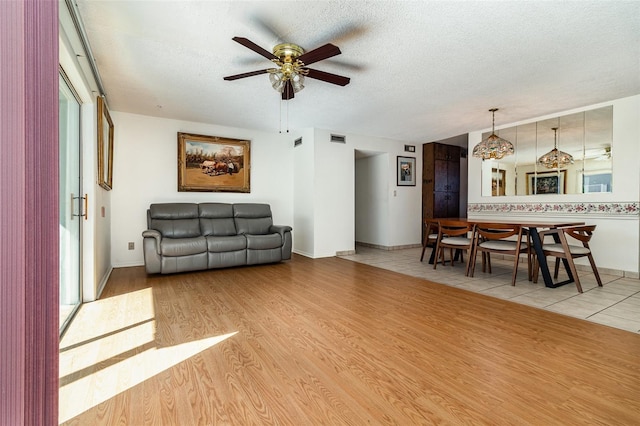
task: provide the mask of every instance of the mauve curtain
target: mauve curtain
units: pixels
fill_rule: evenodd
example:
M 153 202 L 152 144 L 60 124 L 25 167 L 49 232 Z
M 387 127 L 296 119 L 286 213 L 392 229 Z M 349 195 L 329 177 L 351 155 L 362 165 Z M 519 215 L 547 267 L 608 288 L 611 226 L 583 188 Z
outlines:
M 0 425 L 56 425 L 58 416 L 58 302 L 59 298 L 58 265 L 58 0 L 0 0 Z

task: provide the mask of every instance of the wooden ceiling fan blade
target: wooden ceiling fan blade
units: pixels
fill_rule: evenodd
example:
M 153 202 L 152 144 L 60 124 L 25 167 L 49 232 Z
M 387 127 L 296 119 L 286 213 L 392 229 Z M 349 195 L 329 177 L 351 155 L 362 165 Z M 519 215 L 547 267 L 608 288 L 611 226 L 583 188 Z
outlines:
M 328 43 L 322 46 L 305 53 L 296 59 L 307 65 L 341 54 L 340 49 L 336 46 L 330 43 Z
M 294 89 L 291 80 L 287 80 L 283 89 L 282 94 L 282 100 L 289 100 L 294 98 Z
M 272 59 L 279 60 L 274 54 L 259 46 L 253 42 L 246 38 L 242 37 L 233 37 L 232 40 L 250 49 L 259 54 L 267 59 L 272 60 Z
M 244 73 L 225 77 L 224 76 L 224 80 L 229 81 L 253 76 L 268 73 L 270 69 L 263 69 L 265 70 L 261 70 Z
M 338 85 L 343 86 L 349 84 L 350 78 L 330 73 L 322 71 L 311 69 L 305 69 L 309 72 L 305 75 L 307 77 L 319 80 Z

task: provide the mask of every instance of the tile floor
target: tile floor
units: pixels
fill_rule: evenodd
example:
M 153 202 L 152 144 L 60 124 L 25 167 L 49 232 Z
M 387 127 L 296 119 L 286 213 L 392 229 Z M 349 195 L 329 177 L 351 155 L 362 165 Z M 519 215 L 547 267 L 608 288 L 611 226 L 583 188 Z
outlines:
M 512 263 L 509 259 L 501 260 L 492 259 L 492 273 L 483 273 L 478 262 L 473 278 L 464 276 L 464 265 L 456 263 L 454 267 L 439 264 L 435 270 L 427 263 L 431 248 L 427 248 L 424 261 L 420 262 L 421 247 L 399 250 L 386 250 L 357 245 L 356 254 L 338 256 L 342 258 L 425 279 L 434 282 L 457 287 L 500 298 L 575 317 L 640 334 L 640 280 L 610 275 L 600 273 L 603 287 L 598 287 L 592 272 L 579 270 L 579 276 L 584 292 L 580 294 L 573 283 L 553 289 L 545 287 L 541 276 L 537 285 L 527 280 L 526 264 L 520 264 L 516 286 L 511 286 Z M 559 281 L 567 278 L 560 274 Z

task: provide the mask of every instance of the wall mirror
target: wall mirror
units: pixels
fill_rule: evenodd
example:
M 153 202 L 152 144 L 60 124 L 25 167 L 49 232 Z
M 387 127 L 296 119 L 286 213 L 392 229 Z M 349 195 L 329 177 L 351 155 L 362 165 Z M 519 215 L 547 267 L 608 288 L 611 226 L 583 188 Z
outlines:
M 503 129 L 495 131 L 499 136 L 513 143 L 516 154 L 497 160 L 483 160 L 482 165 L 482 196 L 534 195 L 545 194 L 575 194 L 599 192 L 612 192 L 612 150 L 613 106 L 571 114 Z M 565 164 L 551 163 L 544 165 L 537 161 L 543 156 L 553 150 L 555 146 L 558 151 L 571 155 L 573 161 Z M 490 131 L 481 136 L 488 137 Z

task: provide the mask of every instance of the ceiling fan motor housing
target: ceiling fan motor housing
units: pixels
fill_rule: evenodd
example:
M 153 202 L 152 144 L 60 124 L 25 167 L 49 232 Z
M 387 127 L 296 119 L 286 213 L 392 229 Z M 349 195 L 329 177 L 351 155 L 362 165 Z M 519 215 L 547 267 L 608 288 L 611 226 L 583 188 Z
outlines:
M 273 54 L 279 58 L 283 62 L 293 62 L 305 52 L 303 48 L 295 44 L 291 43 L 284 43 L 276 45 L 273 49 Z

